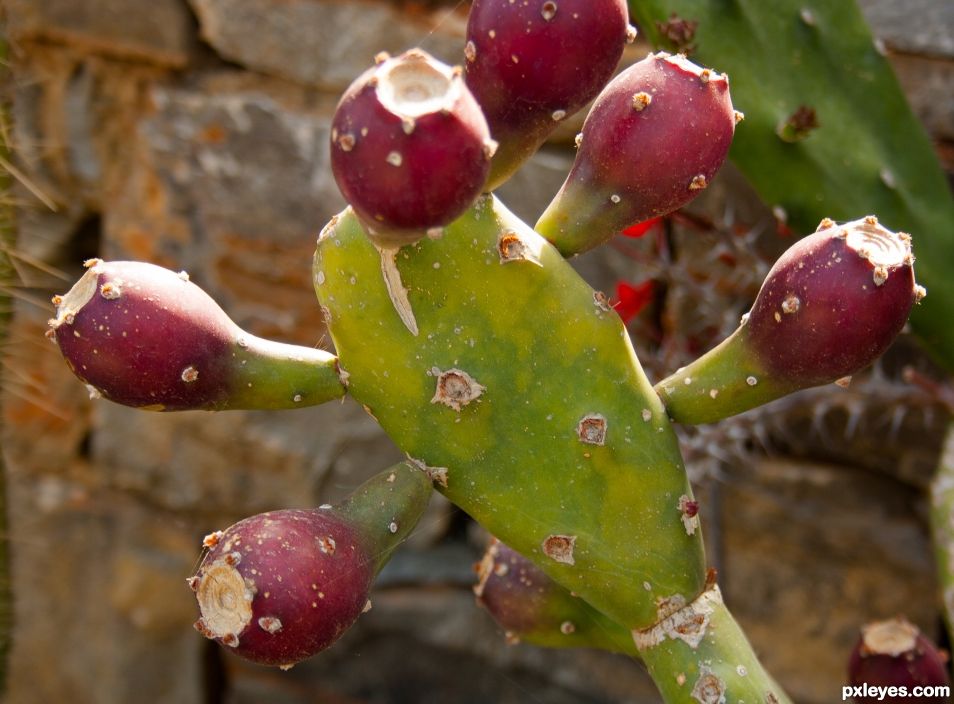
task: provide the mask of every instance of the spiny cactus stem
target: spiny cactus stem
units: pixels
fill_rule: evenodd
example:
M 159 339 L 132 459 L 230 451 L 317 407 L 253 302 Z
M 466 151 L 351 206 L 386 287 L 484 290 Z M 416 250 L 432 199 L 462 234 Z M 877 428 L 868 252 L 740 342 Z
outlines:
M 954 639 L 954 417 L 948 425 L 937 470 L 931 485 L 931 505 L 930 520 L 938 573 L 939 584 L 943 602 L 943 613 L 949 633 Z
M 641 655 L 666 704 L 723 704 L 727 702 L 751 702 L 761 704 L 792 704 L 787 696 L 761 665 L 740 628 L 725 605 L 718 587 L 712 582 L 700 596 L 689 604 L 660 604 L 660 622 L 652 628 L 634 632 L 634 638 Z

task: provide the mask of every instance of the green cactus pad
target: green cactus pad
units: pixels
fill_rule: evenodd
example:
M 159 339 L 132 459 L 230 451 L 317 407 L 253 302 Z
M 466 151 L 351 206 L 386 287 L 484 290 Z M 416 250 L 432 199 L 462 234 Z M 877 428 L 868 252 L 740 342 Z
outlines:
M 683 523 L 679 498 L 691 495 L 675 437 L 658 397 L 643 373 L 621 320 L 549 244 L 489 195 L 484 197 L 437 240 L 425 240 L 399 250 L 395 260 L 418 332 L 413 334 L 398 314 L 382 274 L 381 257 L 350 208 L 332 220 L 319 237 L 313 277 L 352 394 L 404 450 L 440 483 L 439 489 L 508 545 L 537 562 L 552 578 L 628 628 L 646 627 L 656 620 L 658 602 L 675 596 L 692 599 L 705 587 L 705 569 L 701 534 Z

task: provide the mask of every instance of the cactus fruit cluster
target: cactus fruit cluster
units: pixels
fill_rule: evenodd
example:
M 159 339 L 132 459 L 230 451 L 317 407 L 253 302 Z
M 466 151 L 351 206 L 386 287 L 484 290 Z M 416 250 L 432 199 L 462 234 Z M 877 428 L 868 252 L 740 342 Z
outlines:
M 335 345 L 335 354 L 259 340 L 243 331 L 185 276 L 141 263 L 95 261 L 71 292 L 59 298 L 50 334 L 73 370 L 96 394 L 126 405 L 155 410 L 297 407 L 351 395 L 380 423 L 409 459 L 374 478 L 340 506 L 264 513 L 208 536 L 204 561 L 190 582 L 200 605 L 199 631 L 249 660 L 286 667 L 326 647 L 360 616 L 375 575 L 419 517 L 433 486 L 499 538 L 483 562 L 477 596 L 514 637 L 549 646 L 591 646 L 627 653 L 644 661 L 666 702 L 787 702 L 786 695 L 762 666 L 724 603 L 703 547 L 699 503 L 693 496 L 672 424 L 715 421 L 807 386 L 831 382 L 858 371 L 886 349 L 924 292 L 914 283 L 910 237 L 891 232 L 872 216 L 844 224 L 824 221 L 818 232 L 793 246 L 771 271 L 743 326 L 722 345 L 654 387 L 643 371 L 623 322 L 604 296 L 587 285 L 566 260 L 636 223 L 677 210 L 709 185 L 724 160 L 741 114 L 731 104 L 728 76 L 665 53 L 652 54 L 609 80 L 631 30 L 624 3 L 616 0 L 475 0 L 460 68 L 446 67 L 419 50 L 380 59 L 347 90 L 333 119 L 330 149 L 334 175 L 349 205 L 320 231 L 313 263 L 314 288 Z M 595 97 L 569 178 L 533 229 L 491 193 L 535 151 L 557 123 Z

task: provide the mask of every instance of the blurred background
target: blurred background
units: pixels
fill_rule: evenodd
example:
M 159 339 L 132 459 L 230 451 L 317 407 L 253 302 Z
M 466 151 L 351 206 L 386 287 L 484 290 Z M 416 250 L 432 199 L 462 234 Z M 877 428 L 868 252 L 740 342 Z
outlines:
M 275 339 L 331 349 L 309 278 L 317 231 L 343 204 L 328 167 L 328 124 L 339 95 L 381 49 L 396 53 L 418 44 L 449 63 L 461 62 L 467 2 L 379 0 L 5 0 L 5 29 L 10 45 L 4 91 L 12 106 L 16 217 L 12 319 L 3 351 L 3 456 L 6 468 L 15 617 L 7 699 L 12 704 L 158 702 L 181 704 L 361 704 L 509 702 L 648 704 L 659 700 L 639 663 L 594 651 L 550 652 L 508 643 L 473 599 L 473 570 L 488 536 L 438 496 L 412 538 L 384 572 L 372 597 L 373 609 L 331 650 L 286 672 L 252 666 L 229 655 L 191 629 L 197 610 L 185 580 L 197 568 L 202 536 L 256 512 L 335 501 L 402 455 L 352 400 L 298 411 L 154 414 L 91 400 L 44 336 L 52 294 L 66 292 L 87 257 L 142 259 L 187 272 L 247 330 Z M 931 367 L 904 337 L 879 365 L 848 386 L 811 390 L 710 428 L 681 431 L 687 462 L 701 498 L 708 549 L 729 603 L 771 670 L 799 703 L 828 704 L 839 699 L 848 654 L 864 621 L 904 614 L 934 638 L 942 637 L 924 494 L 937 462 L 947 414 L 928 392 L 900 380 L 902 366 Z M 699 355 L 737 325 L 773 259 L 794 239 L 729 164 L 699 202 L 638 236 L 623 237 L 575 262 L 585 278 L 617 302 L 653 381 Z M 944 0 L 862 0 L 861 4 L 950 175 L 954 168 L 954 4 Z M 579 115 L 499 193 L 508 206 L 532 222 L 560 186 L 571 162 Z M 627 49 L 626 64 L 650 51 L 639 42 Z

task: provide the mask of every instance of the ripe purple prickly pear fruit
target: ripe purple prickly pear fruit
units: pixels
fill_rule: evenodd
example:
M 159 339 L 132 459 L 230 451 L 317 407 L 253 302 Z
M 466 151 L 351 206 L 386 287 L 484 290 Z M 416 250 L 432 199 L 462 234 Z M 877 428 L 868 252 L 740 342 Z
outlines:
M 94 393 L 126 406 L 155 410 L 286 408 L 317 404 L 344 394 L 344 388 L 338 376 L 335 357 L 325 351 L 274 342 L 250 335 L 237 326 L 208 294 L 190 281 L 187 275 L 142 262 L 93 260 L 87 262 L 88 270 L 67 294 L 54 298 L 57 308 L 48 332 L 75 373 Z
M 337 640 L 356 620 L 366 606 L 374 571 L 370 558 L 355 528 L 332 511 L 291 509 L 265 513 L 250 517 L 205 540 L 212 546 L 195 577 L 189 583 L 195 590 L 201 613 L 195 629 L 246 658 L 262 664 L 289 666 L 313 655 Z
M 825 219 L 817 231 L 799 241 L 783 254 L 769 272 L 746 320 L 745 329 L 753 354 L 770 376 L 786 380 L 800 388 L 828 383 L 863 369 L 883 353 L 902 329 L 916 300 L 924 295 L 924 290 L 915 284 L 910 235 L 888 231 L 873 215 L 841 225 Z
M 633 224 L 666 214 L 688 203 L 708 185 L 725 160 L 740 114 L 733 110 L 727 76 L 697 66 L 683 56 L 660 53 L 650 55 L 617 76 L 600 94 L 585 122 L 578 143 L 578 153 L 566 181 L 535 227 L 565 255 L 577 254 L 599 244 Z
M 861 694 L 852 694 L 853 700 L 859 704 L 882 702 L 893 704 L 911 700 L 906 697 L 913 696 L 915 687 L 944 687 L 950 684 L 947 668 L 948 657 L 924 636 L 917 627 L 901 617 L 866 625 L 862 629 L 860 638 L 851 654 L 848 667 L 849 683 L 854 687 L 865 687 Z M 939 693 L 935 696 L 922 696 L 917 700 L 937 704 L 948 702 L 948 696 Z M 906 688 L 906 695 L 900 692 L 901 687 Z
M 508 0 L 474 0 L 470 10 L 465 51 L 465 79 L 482 108 L 499 147 L 493 161 L 487 190 L 491 190 L 505 181 L 525 160 L 531 156 L 564 119 L 578 111 L 597 95 L 610 78 L 619 61 L 628 37 L 633 31 L 629 27 L 625 0 L 536 0 L 515 3 Z
M 419 468 L 404 461 L 371 478 L 342 503 L 315 508 L 272 511 L 246 518 L 225 530 L 208 535 L 203 544 L 209 550 L 189 584 L 196 596 L 201 614 L 195 626 L 200 633 L 221 643 L 235 653 L 257 663 L 288 667 L 332 645 L 370 605 L 369 595 L 374 577 L 415 527 L 433 492 L 431 478 Z
M 881 356 L 902 329 L 914 304 L 926 294 L 915 282 L 910 236 L 885 229 L 873 215 L 841 225 L 825 219 L 816 232 L 799 241 L 783 254 L 769 272 L 750 312 L 744 316 L 740 327 L 721 344 L 655 386 L 671 418 L 682 423 L 706 423 L 740 413 L 800 389 L 833 382 L 856 373 Z
M 545 647 L 592 647 L 635 655 L 635 644 L 630 631 L 612 621 L 578 597 L 557 584 L 531 561 L 498 540 L 493 538 L 476 570 L 480 581 L 474 588 L 477 600 L 504 630 L 509 642 L 523 641 Z
M 461 77 L 461 68 L 446 66 L 423 51 L 415 48 L 393 59 L 382 54 L 378 63 L 353 82 L 340 100 L 331 125 L 331 165 L 339 189 L 379 243 L 389 245 L 410 243 L 453 221 L 472 204 L 484 186 L 495 146 L 482 112 Z
M 558 588 L 541 569 L 512 549 L 493 538 L 482 560 L 476 567 L 479 581 L 474 590 L 477 602 L 488 610 L 494 619 L 506 632 L 509 639 L 515 640 L 538 631 L 544 631 L 550 626 L 554 636 L 559 630 L 559 623 L 553 623 L 546 612 L 548 591 Z

